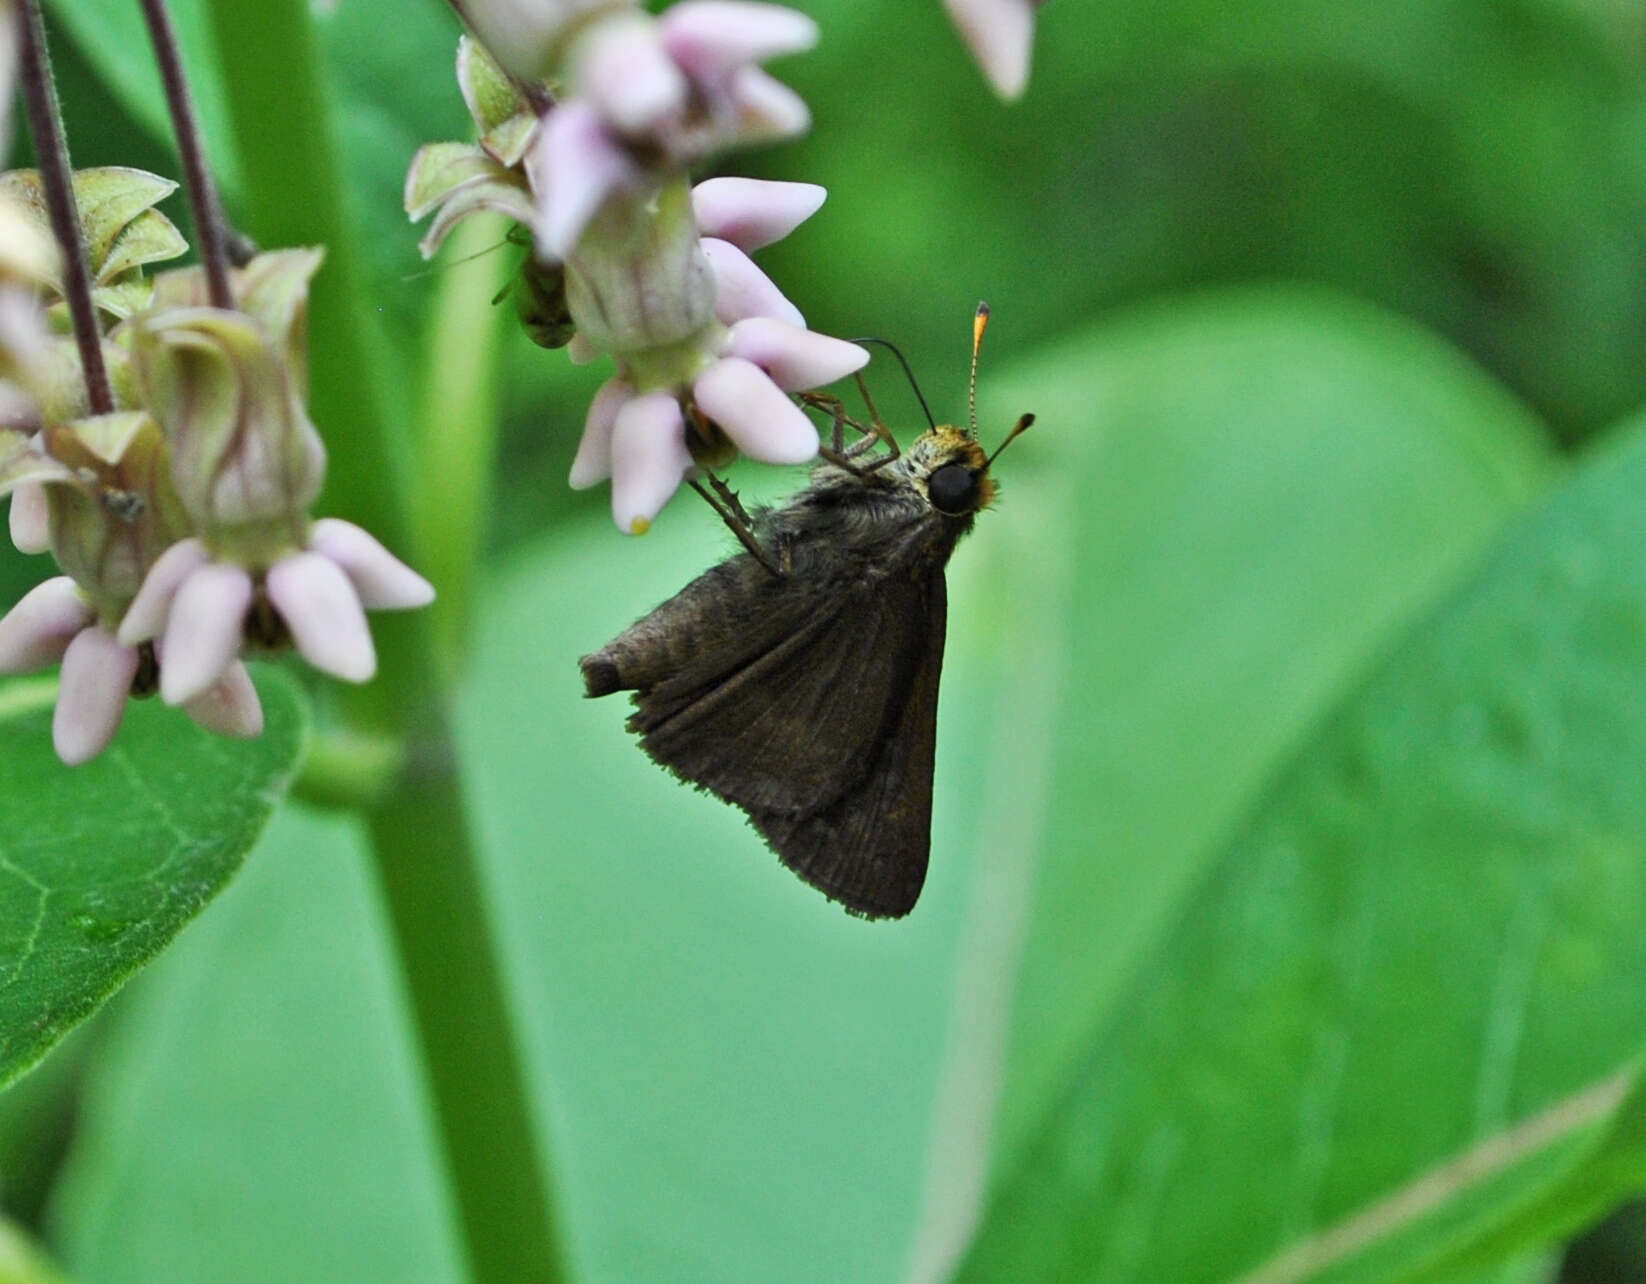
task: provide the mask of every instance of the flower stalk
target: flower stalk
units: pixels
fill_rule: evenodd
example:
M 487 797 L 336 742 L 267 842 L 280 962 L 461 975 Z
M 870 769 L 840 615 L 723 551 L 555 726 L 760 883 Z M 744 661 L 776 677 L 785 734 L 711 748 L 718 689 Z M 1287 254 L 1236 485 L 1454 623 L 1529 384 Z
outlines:
M 19 0 L 17 13 L 20 74 L 28 124 L 38 162 L 53 234 L 63 259 L 62 286 L 69 309 L 92 414 L 108 414 L 117 409 L 103 354 L 84 239 L 72 187 L 72 172 L 54 80 L 52 76 L 39 0 Z
M 174 30 L 165 0 L 142 0 L 142 8 L 156 55 L 182 165 L 195 230 L 196 248 L 207 276 L 211 306 L 221 309 L 233 309 L 234 303 L 228 271 L 225 222 L 215 181 L 206 158 Z

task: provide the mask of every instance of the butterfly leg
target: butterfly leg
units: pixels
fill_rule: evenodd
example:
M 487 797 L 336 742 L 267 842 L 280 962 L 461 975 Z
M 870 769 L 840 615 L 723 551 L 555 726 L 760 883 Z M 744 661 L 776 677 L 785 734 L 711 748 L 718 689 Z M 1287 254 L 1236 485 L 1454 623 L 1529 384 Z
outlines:
M 842 400 L 830 394 L 818 393 L 802 393 L 799 398 L 802 404 L 830 415 L 831 423 L 828 435 L 831 445 L 820 448 L 820 454 L 831 463 L 836 463 L 847 454 L 843 436 L 845 427 L 850 425 L 861 433 L 869 432 L 847 414 Z
M 736 494 L 714 472 L 704 469 L 704 475 L 710 484 L 708 489 L 695 479 L 688 479 L 688 483 L 699 493 L 745 547 L 768 572 L 777 577 L 784 576 L 786 568 L 782 566 L 761 546 L 752 529 L 753 523 Z M 789 560 L 785 551 L 784 562 Z
M 802 393 L 799 398 L 802 404 L 831 415 L 831 423 L 828 435 L 831 444 L 819 447 L 819 455 L 828 462 L 855 475 L 873 471 L 898 455 L 897 446 L 888 429 L 879 420 L 860 375 L 858 381 L 871 415 L 871 424 L 867 426 L 848 414 L 840 398 L 825 393 Z M 861 463 L 863 456 L 883 441 L 890 447 L 891 455 Z M 860 434 L 860 439 L 848 447 L 845 443 L 845 430 L 848 426 Z
M 887 455 L 864 465 L 864 471 L 873 471 L 896 459 L 901 453 L 895 438 L 880 416 L 861 372 L 857 372 L 854 377 L 868 412 L 871 427 L 866 436 L 846 452 L 847 456 L 854 459 L 870 450 L 878 443 L 884 443 L 889 451 Z

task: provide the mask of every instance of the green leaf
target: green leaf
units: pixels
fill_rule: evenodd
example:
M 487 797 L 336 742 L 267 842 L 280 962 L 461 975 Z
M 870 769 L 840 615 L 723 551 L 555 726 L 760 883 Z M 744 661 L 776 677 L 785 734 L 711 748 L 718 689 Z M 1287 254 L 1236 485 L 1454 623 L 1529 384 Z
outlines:
M 0 1216 L 0 1284 L 68 1284 L 67 1278 L 58 1272 L 22 1230 L 11 1222 Z
M 1006 595 L 1022 575 L 1059 577 L 1043 599 L 1028 598 L 1002 610 L 1002 683 L 1020 685 L 1018 657 L 1059 666 L 1052 703 L 1040 713 L 1043 814 L 1032 823 L 1039 854 L 1028 934 L 1017 972 L 997 1148 L 1008 1165 L 1091 1036 L 1135 978 L 1153 967 L 1159 940 L 1262 782 L 1409 617 L 1429 603 L 1541 484 L 1549 468 L 1527 412 L 1442 343 L 1403 322 L 1323 291 L 1258 288 L 1136 310 L 1061 346 L 988 395 L 997 423 L 1031 407 L 1041 418 L 1025 444 L 1053 450 L 1065 481 L 1050 497 L 1019 505 L 1010 451 L 1002 460 L 1005 535 L 987 543 L 984 574 Z M 985 810 L 1016 817 L 1015 786 L 986 786 Z
M 455 1284 L 464 1278 L 421 1071 L 359 824 L 289 805 L 277 814 L 242 874 L 202 918 L 112 1006 L 89 1072 L 72 1149 L 47 1214 L 62 1261 L 84 1279 L 102 1284 L 230 1280 L 246 1284 L 394 1281 L 398 1284 Z
M 1578 1171 L 1628 1092 L 1646 1040 L 1646 796 L 1637 785 L 1646 739 L 1640 675 L 1646 665 L 1646 424 L 1634 424 L 1539 511 L 1516 525 L 1463 587 L 1427 616 L 1298 750 L 1224 851 L 1213 873 L 1130 980 L 1124 1003 L 1086 1045 L 1059 1098 L 1042 1110 L 1033 1140 L 998 1183 L 962 1279 L 1090 1277 L 1121 1268 L 1142 1278 L 1383 1281 L 1413 1270 L 1458 1233 Z
M 155 702 L 134 704 L 114 745 L 100 759 L 71 771 L 52 754 L 50 726 L 55 685 L 41 680 L 0 684 L 0 995 L 0 1085 L 15 1079 L 168 943 L 233 876 L 290 780 L 301 750 L 306 720 L 290 683 L 270 674 L 259 683 L 267 726 L 261 738 L 243 743 L 213 736 Z
M 1561 1177 L 1523 1199 L 1495 1207 L 1489 1215 L 1464 1228 L 1419 1268 L 1414 1277 L 1439 1283 L 1526 1249 L 1563 1241 L 1604 1215 L 1619 1203 L 1646 1190 L 1646 1091 L 1637 1075 L 1625 1075 L 1618 1082 L 1634 1082 L 1612 1114 L 1601 1137 Z

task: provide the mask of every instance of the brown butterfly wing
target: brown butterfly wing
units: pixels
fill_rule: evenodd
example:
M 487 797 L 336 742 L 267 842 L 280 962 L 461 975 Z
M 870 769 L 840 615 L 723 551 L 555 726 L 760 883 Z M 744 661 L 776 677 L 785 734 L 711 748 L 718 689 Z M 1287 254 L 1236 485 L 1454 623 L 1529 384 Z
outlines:
M 799 813 L 749 808 L 750 820 L 796 874 L 854 912 L 869 917 L 900 917 L 910 912 L 920 895 L 928 865 L 938 697 L 945 638 L 946 588 L 941 571 L 924 588 L 922 610 L 925 627 L 910 677 L 893 708 L 867 769 L 855 786 L 821 808 Z
M 773 630 L 773 641 L 756 655 L 743 647 L 701 653 L 670 676 L 636 695 L 636 711 L 629 722 L 649 755 L 684 778 L 753 813 L 804 814 L 814 812 L 857 790 L 876 767 L 877 746 L 894 730 L 915 671 L 930 642 L 929 590 L 912 580 L 861 585 L 808 604 L 804 617 L 787 609 L 781 582 L 774 585 L 763 627 Z

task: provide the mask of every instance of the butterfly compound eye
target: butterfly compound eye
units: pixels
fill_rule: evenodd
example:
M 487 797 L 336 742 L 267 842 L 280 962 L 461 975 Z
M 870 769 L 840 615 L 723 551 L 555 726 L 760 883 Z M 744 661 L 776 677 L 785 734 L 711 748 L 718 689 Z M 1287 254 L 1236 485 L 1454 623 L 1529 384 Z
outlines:
M 930 476 L 927 483 L 928 497 L 934 508 L 947 515 L 960 515 L 973 510 L 978 492 L 978 478 L 968 467 L 959 463 L 949 463 L 938 468 Z

